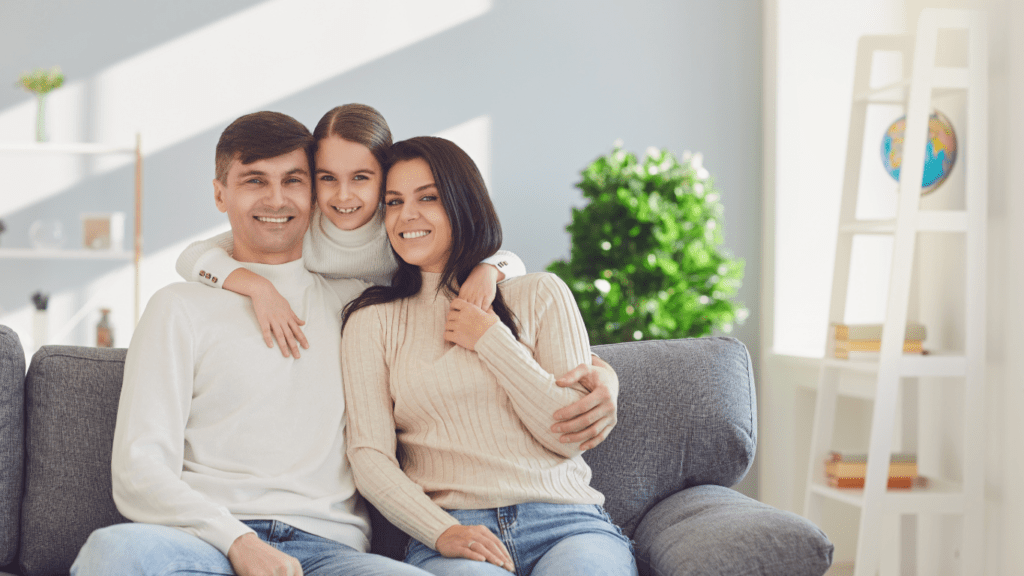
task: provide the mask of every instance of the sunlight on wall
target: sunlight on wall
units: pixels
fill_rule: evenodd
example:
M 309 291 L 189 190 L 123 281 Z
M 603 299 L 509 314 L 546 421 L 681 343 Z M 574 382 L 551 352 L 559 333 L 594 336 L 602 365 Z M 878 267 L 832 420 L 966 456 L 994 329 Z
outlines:
M 110 66 L 92 78 L 71 81 L 48 97 L 48 131 L 52 142 L 94 141 L 132 147 L 136 133 L 142 133 L 144 155 L 148 157 L 212 129 L 219 129 L 238 116 L 263 108 L 487 13 L 492 0 L 443 0 L 429 3 L 407 0 L 360 1 L 356 0 L 268 0 Z M 50 303 L 49 343 L 93 345 L 99 307 L 113 307 L 116 346 L 127 346 L 132 332 L 133 267 L 125 265 L 82 288 L 53 294 Z M 0 169 L 8 175 L 0 199 L 0 217 L 32 206 L 68 189 L 84 179 L 130 165 L 130 156 L 93 157 L 0 154 Z M 142 265 L 141 308 L 161 286 L 180 280 L 174 272 L 174 261 L 188 243 L 229 229 L 226 224 L 145 256 Z M 490 181 L 490 117 L 481 116 L 439 133 L 460 144 L 478 164 L 486 180 Z M 30 140 L 34 134 L 35 101 L 29 98 L 0 112 L 0 132 L 7 139 Z M 0 311 L 0 321 L 22 335 L 27 351 L 33 350 L 31 305 Z M 84 306 L 91 312 L 70 323 Z
M 434 135 L 450 140 L 462 148 L 475 162 L 483 177 L 489 192 L 493 198 L 494 191 L 491 178 L 491 119 L 489 115 L 482 115 L 437 133 Z
M 857 40 L 861 35 L 902 33 L 904 27 L 902 5 L 890 0 L 870 0 L 837 8 L 836 4 L 804 0 L 779 1 L 777 134 L 774 340 L 775 352 L 805 356 L 820 356 L 824 350 L 840 194 L 842 186 Z M 887 284 L 889 248 L 871 241 L 859 243 L 851 265 L 857 270 L 845 319 L 854 322 L 880 321 L 885 298 L 877 290 Z M 863 191 L 873 186 L 879 192 L 858 206 L 858 212 L 877 214 L 892 205 L 893 181 L 887 181 L 877 152 L 884 126 L 873 132 L 869 124 L 865 145 Z M 891 64 L 882 63 L 879 69 L 891 71 Z M 884 74 L 872 81 L 883 81 Z
M 324 0 L 269 0 L 113 65 L 92 78 L 70 82 L 52 95 L 49 104 L 52 125 L 66 132 L 53 132 L 53 141 L 87 138 L 101 142 L 132 145 L 136 131 L 143 134 L 144 153 L 153 154 L 210 129 L 220 127 L 241 114 L 254 111 L 485 14 L 491 7 L 491 0 L 446 0 L 428 3 L 411 0 L 388 0 L 372 2 Z M 35 101 L 28 101 L 0 112 L 0 133 L 31 136 Z M 29 198 L 4 198 L 0 203 L 0 216 L 60 192 L 68 185 L 64 178 L 33 185 L 34 194 Z M 126 165 L 131 159 L 111 157 L 97 160 L 97 170 L 104 171 Z M 74 126 L 82 126 L 87 113 L 91 134 L 76 133 Z

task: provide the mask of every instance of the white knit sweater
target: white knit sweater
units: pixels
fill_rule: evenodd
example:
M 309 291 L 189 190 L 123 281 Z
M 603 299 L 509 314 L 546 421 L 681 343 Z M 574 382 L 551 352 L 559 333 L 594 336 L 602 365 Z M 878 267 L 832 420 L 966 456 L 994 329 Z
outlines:
M 359 491 L 398 527 L 432 548 L 443 531 L 459 522 L 442 509 L 481 509 L 531 502 L 603 504 L 603 495 L 589 486 L 591 471 L 581 457 L 578 444 L 561 444 L 551 430 L 554 412 L 583 396 L 584 388 L 558 388 L 554 378 L 590 360 L 588 335 L 575 302 L 566 284 L 550 273 L 531 274 L 504 282 L 500 290 L 521 324 L 519 343 L 502 322 L 491 326 L 471 351 L 444 341 L 442 333 L 450 299 L 435 294 L 440 275 L 424 273 L 423 290 L 415 297 L 358 310 L 346 325 L 342 356 L 349 421 L 349 454 Z M 396 459 L 396 447 L 401 444 L 402 461 Z
M 344 397 L 341 384 L 339 314 L 342 306 L 367 286 L 356 280 L 329 281 L 304 269 L 301 259 L 284 265 L 244 264 L 247 268 L 269 279 L 306 323 L 303 329 L 311 343 L 300 359 L 284 358 L 278 349 L 265 346 L 249 299 L 229 291 L 212 290 L 195 283 L 172 284 L 158 291 L 151 299 L 133 335 L 127 355 L 113 447 L 112 475 L 114 500 L 122 514 L 131 520 L 175 527 L 201 538 L 226 553 L 237 537 L 251 531 L 241 520 L 272 518 L 363 551 L 368 548 L 369 521 L 357 495 L 345 453 Z

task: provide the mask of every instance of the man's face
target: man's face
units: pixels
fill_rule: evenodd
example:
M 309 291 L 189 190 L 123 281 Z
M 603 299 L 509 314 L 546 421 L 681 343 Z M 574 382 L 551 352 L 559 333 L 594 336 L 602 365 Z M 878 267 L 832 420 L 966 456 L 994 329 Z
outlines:
M 234 240 L 234 257 L 237 261 L 270 264 L 281 264 L 301 258 L 303 236 L 308 226 L 311 208 L 311 180 L 309 164 L 305 151 L 300 148 L 283 155 L 242 165 L 237 159 L 232 162 L 225 183 L 214 179 L 216 205 L 221 212 L 227 213 L 231 224 Z

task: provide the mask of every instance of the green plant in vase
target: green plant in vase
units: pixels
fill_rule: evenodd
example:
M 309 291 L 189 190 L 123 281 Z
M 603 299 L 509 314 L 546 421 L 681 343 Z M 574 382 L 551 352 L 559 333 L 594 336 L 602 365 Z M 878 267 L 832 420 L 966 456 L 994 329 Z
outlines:
M 730 332 L 734 323 L 744 321 L 748 311 L 732 299 L 742 282 L 744 262 L 728 254 L 722 247 L 723 208 L 719 200 L 720 194 L 702 163 L 702 156 L 687 153 L 681 161 L 665 150 L 650 149 L 642 162 L 618 144 L 610 154 L 600 157 L 582 171 L 578 187 L 588 201 L 585 207 L 572 210 L 572 222 L 566 227 L 572 238 L 571 259 L 552 262 L 547 269 L 566 281 L 578 303 L 593 345 L 644 339 L 688 338 L 707 335 L 714 329 Z
M 48 70 L 38 69 L 24 73 L 20 76 L 16 85 L 36 95 L 37 100 L 36 139 L 39 143 L 47 140 L 45 125 L 45 105 L 47 93 L 63 85 L 64 77 L 59 65 Z

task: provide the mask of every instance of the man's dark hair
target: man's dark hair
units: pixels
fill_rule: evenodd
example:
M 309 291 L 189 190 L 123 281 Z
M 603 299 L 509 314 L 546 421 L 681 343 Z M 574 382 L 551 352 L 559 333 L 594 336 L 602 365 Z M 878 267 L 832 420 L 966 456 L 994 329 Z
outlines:
M 287 154 L 297 149 L 303 149 L 307 155 L 308 167 L 312 175 L 314 143 L 313 136 L 304 125 L 288 115 L 276 112 L 262 111 L 241 116 L 233 122 L 222 132 L 216 148 L 216 178 L 223 184 L 227 184 L 227 177 L 232 161 L 236 159 L 243 165 Z

